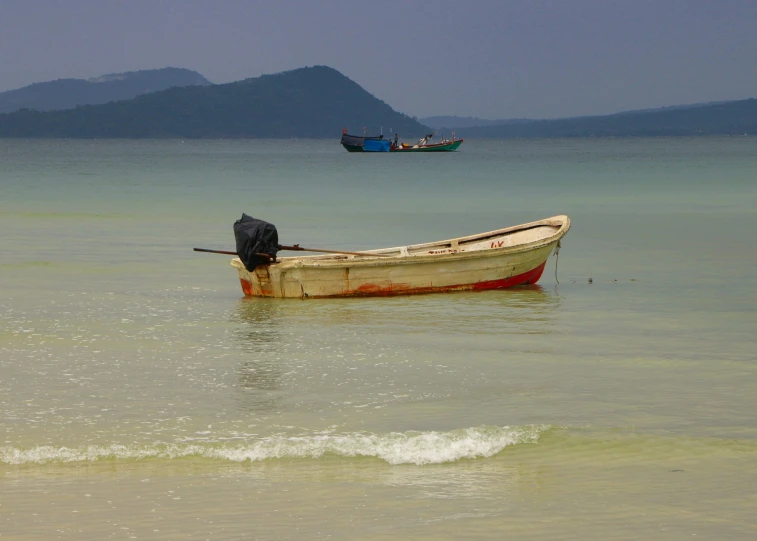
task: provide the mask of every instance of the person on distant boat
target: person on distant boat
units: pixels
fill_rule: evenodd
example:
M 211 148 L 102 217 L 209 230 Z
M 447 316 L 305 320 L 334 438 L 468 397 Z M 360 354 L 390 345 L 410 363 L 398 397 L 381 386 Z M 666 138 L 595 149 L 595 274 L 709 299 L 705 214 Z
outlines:
M 394 138 L 393 146 L 396 148 L 398 147 L 398 135 L 399 134 L 395 133 Z

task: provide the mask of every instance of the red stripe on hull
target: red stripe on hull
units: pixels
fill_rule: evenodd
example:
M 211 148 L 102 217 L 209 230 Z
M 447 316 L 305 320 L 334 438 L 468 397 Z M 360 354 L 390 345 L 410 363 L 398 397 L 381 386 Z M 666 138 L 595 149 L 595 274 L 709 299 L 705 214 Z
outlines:
M 542 275 L 546 265 L 546 259 L 543 263 L 534 269 L 523 274 L 503 279 L 477 283 L 472 285 L 472 290 L 477 290 L 502 289 L 519 285 L 531 285 L 536 283 Z
M 336 297 L 392 296 L 399 295 L 459 291 L 504 289 L 516 286 L 536 284 L 542 275 L 546 265 L 546 260 L 541 265 L 522 274 L 502 279 L 466 284 L 438 287 L 434 286 L 415 288 L 410 287 L 406 284 L 399 283 L 386 286 L 382 286 L 370 284 L 365 284 L 354 290 L 348 290 L 336 295 L 323 296 L 323 298 Z M 252 284 L 248 280 L 240 279 L 243 292 L 247 296 L 260 296 L 255 292 Z M 265 296 L 271 296 L 271 291 L 265 291 Z M 305 295 L 310 298 L 320 298 L 318 297 Z

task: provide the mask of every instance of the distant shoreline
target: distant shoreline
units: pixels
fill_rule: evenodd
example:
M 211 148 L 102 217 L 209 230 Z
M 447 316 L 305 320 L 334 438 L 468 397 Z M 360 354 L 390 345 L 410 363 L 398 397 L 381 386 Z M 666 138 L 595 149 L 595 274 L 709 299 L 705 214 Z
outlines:
M 329 139 L 338 137 L 344 128 L 351 133 L 398 134 L 405 140 L 416 139 L 434 130 L 416 119 L 397 111 L 336 70 L 326 66 L 314 66 L 221 85 L 205 84 L 175 87 L 99 104 L 82 105 L 67 109 L 43 111 L 28 108 L 0 115 L 0 138 L 227 139 Z M 752 99 L 626 112 L 608 115 L 545 120 L 513 119 L 483 126 L 452 127 L 436 130 L 442 133 L 454 131 L 457 137 L 471 139 L 534 139 L 616 137 L 693 137 L 713 135 L 741 136 L 757 134 L 757 99 Z M 151 75 L 201 77 L 192 73 L 159 72 Z M 74 94 L 68 103 L 88 103 L 87 96 Z M 457 117 L 429 117 L 437 119 L 453 119 Z M 52 84 L 66 85 L 66 79 Z M 468 118 L 469 123 L 483 119 Z

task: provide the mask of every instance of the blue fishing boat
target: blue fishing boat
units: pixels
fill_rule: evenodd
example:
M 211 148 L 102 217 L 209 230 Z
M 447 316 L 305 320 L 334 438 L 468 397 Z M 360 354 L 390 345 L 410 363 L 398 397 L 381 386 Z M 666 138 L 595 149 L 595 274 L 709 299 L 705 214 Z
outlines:
M 342 146 L 349 152 L 389 152 L 391 147 L 390 141 L 383 139 L 383 135 L 370 137 L 368 136 L 357 136 L 348 134 L 347 129 L 343 129 L 341 141 Z

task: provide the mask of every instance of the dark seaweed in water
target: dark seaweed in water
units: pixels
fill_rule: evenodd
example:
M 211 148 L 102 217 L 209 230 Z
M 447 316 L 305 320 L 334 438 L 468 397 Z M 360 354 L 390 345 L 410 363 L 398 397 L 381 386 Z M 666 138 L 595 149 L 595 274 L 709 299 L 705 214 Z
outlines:
M 244 213 L 242 217 L 234 223 L 234 231 L 236 242 L 236 251 L 248 271 L 253 271 L 258 265 L 269 262 L 268 258 L 258 254 L 268 254 L 274 261 L 279 248 L 277 228 L 272 224 L 252 217 Z

